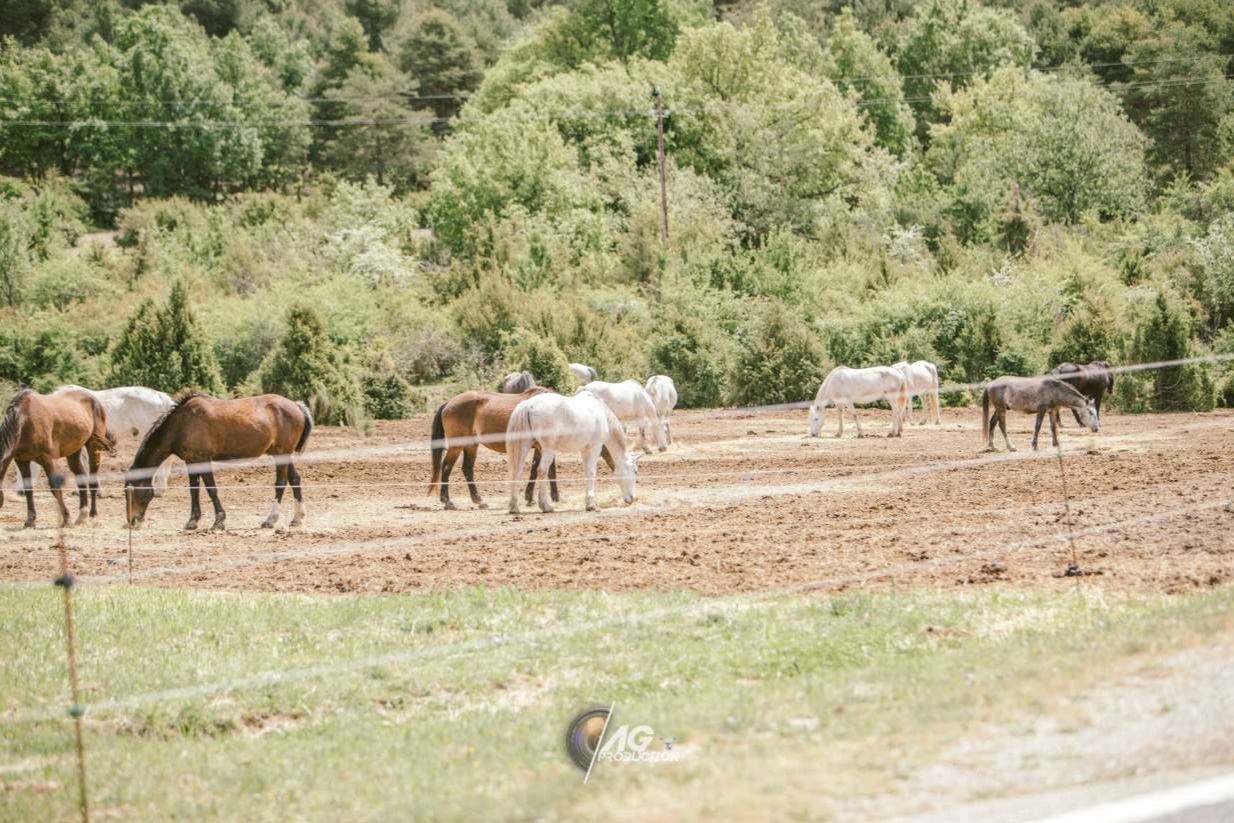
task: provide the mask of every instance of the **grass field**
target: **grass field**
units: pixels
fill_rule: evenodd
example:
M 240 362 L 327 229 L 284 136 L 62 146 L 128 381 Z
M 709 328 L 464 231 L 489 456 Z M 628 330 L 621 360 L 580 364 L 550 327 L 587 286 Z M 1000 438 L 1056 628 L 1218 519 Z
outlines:
M 464 590 L 411 596 L 333 597 L 86 586 L 76 590 L 80 670 L 87 703 L 85 738 L 95 819 L 327 820 L 364 814 L 370 819 L 601 819 L 637 809 L 641 817 L 700 820 L 722 811 L 727 817 L 830 819 L 842 805 L 898 792 L 897 776 L 932 757 L 964 728 L 1051 711 L 1057 698 L 1136 663 L 1231 632 L 1234 589 L 1183 596 L 1103 594 L 1097 590 L 1016 592 L 1002 589 L 784 597 L 758 601 L 684 594 Z M 69 819 L 76 798 L 71 726 L 62 713 L 68 702 L 60 591 L 49 587 L 5 586 L 0 597 L 0 818 L 16 821 Z M 586 787 L 563 751 L 564 726 L 581 707 L 616 700 L 615 723 L 644 723 L 675 740 L 682 759 L 675 764 L 602 766 Z M 130 696 L 230 680 L 236 688 L 125 703 Z

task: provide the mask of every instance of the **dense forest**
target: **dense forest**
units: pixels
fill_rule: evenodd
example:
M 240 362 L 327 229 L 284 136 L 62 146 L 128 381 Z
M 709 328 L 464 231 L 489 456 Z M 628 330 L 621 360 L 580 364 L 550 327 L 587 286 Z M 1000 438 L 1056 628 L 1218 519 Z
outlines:
M 1132 363 L 1234 352 L 1234 10 L 1227 0 L 748 2 L 656 0 L 9 0 L 0 16 L 0 392 L 72 382 L 97 387 L 126 384 L 238 394 L 269 390 L 312 401 L 323 420 L 353 424 L 412 414 L 458 389 L 493 385 L 504 371 L 527 368 L 544 384 L 569 389 L 568 361 L 589 363 L 608 379 L 671 374 L 687 407 L 807 400 L 829 368 L 930 358 L 948 382 L 1043 372 L 1063 360 Z M 1125 411 L 1209 408 L 1234 402 L 1234 365 L 1222 361 L 1119 377 L 1114 402 Z M 663 96 L 668 236 L 662 240 L 655 90 Z

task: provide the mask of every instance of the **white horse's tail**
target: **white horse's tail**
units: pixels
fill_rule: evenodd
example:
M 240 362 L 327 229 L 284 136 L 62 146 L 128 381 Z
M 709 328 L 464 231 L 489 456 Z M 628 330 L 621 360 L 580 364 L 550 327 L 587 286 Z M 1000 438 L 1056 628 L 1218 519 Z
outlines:
M 506 450 L 509 469 L 510 503 L 510 512 L 518 512 L 518 481 L 528 453 L 532 447 L 531 409 L 529 401 L 523 401 L 515 409 L 508 424 L 506 436 Z

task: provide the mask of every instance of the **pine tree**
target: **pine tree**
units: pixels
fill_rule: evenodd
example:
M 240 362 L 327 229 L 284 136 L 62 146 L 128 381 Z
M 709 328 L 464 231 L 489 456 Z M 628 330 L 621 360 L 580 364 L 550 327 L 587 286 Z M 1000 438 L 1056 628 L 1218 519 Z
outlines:
M 111 381 L 116 384 L 142 385 L 171 393 L 188 388 L 214 393 L 222 390 L 220 371 L 207 334 L 189 309 L 187 292 L 183 284 L 178 281 L 173 285 L 167 304 L 161 309 L 157 309 L 152 299 L 144 301 L 130 320 L 111 354 Z
M 337 345 L 327 336 L 323 320 L 311 307 L 298 306 L 288 312 L 286 330 L 277 347 L 260 369 L 260 383 L 263 391 L 282 395 L 308 404 L 319 422 L 357 424 L 363 419 L 363 402 L 357 380 L 345 363 Z

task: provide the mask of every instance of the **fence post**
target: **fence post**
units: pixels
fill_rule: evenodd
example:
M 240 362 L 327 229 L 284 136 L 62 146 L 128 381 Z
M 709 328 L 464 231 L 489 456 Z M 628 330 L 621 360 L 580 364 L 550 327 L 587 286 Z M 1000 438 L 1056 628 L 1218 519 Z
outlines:
M 83 712 L 80 702 L 75 650 L 75 637 L 72 606 L 72 589 L 75 581 L 69 571 L 64 529 L 65 525 L 62 517 L 58 530 L 57 545 L 61 575 L 53 582 L 64 592 L 65 625 L 68 667 L 72 702 L 68 713 L 74 719 L 78 771 L 80 816 L 83 823 L 89 823 L 89 813 L 82 718 Z M 64 484 L 64 476 L 57 474 L 48 477 L 49 485 L 55 490 L 60 490 Z
M 1065 521 L 1071 554 L 1071 564 L 1065 572 L 1065 576 L 1074 576 L 1079 577 L 1081 573 L 1078 561 L 1078 556 L 1075 541 L 1070 509 L 1069 498 L 1064 465 L 1064 459 L 1062 449 L 1058 446 L 1056 452 L 1060 473 L 1064 507 Z

